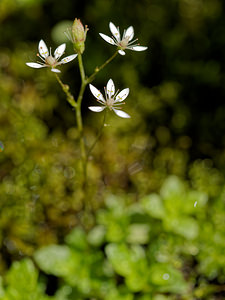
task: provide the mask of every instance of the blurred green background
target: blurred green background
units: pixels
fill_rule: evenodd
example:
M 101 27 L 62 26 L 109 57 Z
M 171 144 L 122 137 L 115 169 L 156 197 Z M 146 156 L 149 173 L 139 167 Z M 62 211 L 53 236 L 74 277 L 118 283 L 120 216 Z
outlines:
M 225 57 L 225 33 L 224 0 L 157 0 L 121 1 L 103 0 L 79 1 L 65 0 L 61 2 L 54 0 L 0 0 L 0 250 L 0 299 L 11 300 L 51 299 L 55 300 L 89 299 L 125 300 L 206 299 L 225 299 L 225 187 L 224 182 L 225 160 L 225 77 L 224 73 Z M 78 135 L 75 125 L 75 113 L 68 104 L 51 71 L 46 69 L 37 70 L 26 67 L 25 62 L 36 60 L 38 42 L 41 38 L 54 50 L 60 43 L 67 42 L 66 56 L 72 54 L 73 49 L 63 33 L 76 17 L 89 27 L 83 59 L 87 76 L 112 55 L 116 49 L 99 37 L 99 32 L 110 35 L 108 24 L 111 20 L 122 31 L 132 24 L 141 45 L 148 46 L 148 50 L 143 52 L 126 51 L 126 57 L 119 56 L 98 75 L 93 83 L 101 91 L 111 77 L 119 90 L 129 87 L 130 91 L 124 110 L 132 116 L 129 120 L 120 119 L 115 114 L 108 114 L 107 124 L 88 164 L 89 203 L 91 212 L 84 217 L 82 211 L 79 164 L 80 159 Z M 97 133 L 103 117 L 88 110 L 88 105 L 95 105 L 94 99 L 87 88 L 82 107 L 87 147 L 91 145 Z M 78 94 L 80 82 L 77 60 L 62 67 L 61 79 L 70 85 L 72 93 Z

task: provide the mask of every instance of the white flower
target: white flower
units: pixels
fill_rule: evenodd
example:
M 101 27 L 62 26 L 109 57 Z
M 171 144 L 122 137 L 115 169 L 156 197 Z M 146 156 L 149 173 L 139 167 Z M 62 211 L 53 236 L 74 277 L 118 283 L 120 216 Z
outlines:
M 121 38 L 120 34 L 119 27 L 117 27 L 111 22 L 110 21 L 109 26 L 110 30 L 113 36 L 112 37 L 112 38 L 102 33 L 99 33 L 102 38 L 107 42 L 118 47 L 119 51 L 118 49 L 119 54 L 124 55 L 125 55 L 125 49 L 128 49 L 136 51 L 143 51 L 147 49 L 149 47 L 141 46 L 138 44 L 133 44 L 138 40 L 136 39 L 132 41 L 132 40 L 134 36 L 134 30 L 132 26 L 128 27 L 127 30 L 124 30 L 122 38 Z
M 97 100 L 103 106 L 93 106 L 87 107 L 91 110 L 95 112 L 100 112 L 104 110 L 107 107 L 115 112 L 116 115 L 123 118 L 130 118 L 130 116 L 126 113 L 120 110 L 122 108 L 118 107 L 122 104 L 126 104 L 124 103 L 120 103 L 125 100 L 129 93 L 129 88 L 124 89 L 120 92 L 118 94 L 118 90 L 115 94 L 115 86 L 112 79 L 110 79 L 107 84 L 106 88 L 105 89 L 105 100 L 101 92 L 91 84 L 89 84 L 90 89 L 92 93 Z
M 44 41 L 42 40 L 40 40 L 38 48 L 40 55 L 38 53 L 37 56 L 44 62 L 33 63 L 35 62 L 27 62 L 26 65 L 30 66 L 28 67 L 36 68 L 51 67 L 51 71 L 53 72 L 60 73 L 61 71 L 55 68 L 58 66 L 69 62 L 76 58 L 77 54 L 71 55 L 66 57 L 59 61 L 58 61 L 61 56 L 63 55 L 66 48 L 66 44 L 64 43 L 62 44 L 55 50 L 54 55 L 53 57 L 51 53 L 51 47 L 50 50 L 50 54 L 47 47 Z

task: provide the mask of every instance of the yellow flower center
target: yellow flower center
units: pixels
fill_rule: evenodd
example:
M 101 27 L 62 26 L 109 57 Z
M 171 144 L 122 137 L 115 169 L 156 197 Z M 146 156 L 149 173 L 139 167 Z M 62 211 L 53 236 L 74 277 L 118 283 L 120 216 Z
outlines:
M 45 61 L 47 65 L 54 66 L 56 62 L 55 58 L 51 56 L 48 56 L 45 60 Z
M 127 37 L 123 39 L 119 44 L 123 50 L 124 49 L 127 47 L 127 46 L 129 42 L 129 37 Z
M 111 109 L 114 103 L 114 98 L 111 98 L 111 97 L 107 99 L 107 106 Z

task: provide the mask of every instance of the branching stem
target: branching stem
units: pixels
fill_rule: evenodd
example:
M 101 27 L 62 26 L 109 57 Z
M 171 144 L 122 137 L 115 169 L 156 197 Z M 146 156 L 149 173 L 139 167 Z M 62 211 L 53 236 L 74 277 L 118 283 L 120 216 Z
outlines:
M 67 100 L 71 105 L 71 106 L 75 108 L 77 104 L 75 101 L 74 97 L 73 96 L 70 92 L 69 90 L 69 86 L 68 85 L 63 83 L 57 74 L 55 73 L 56 78 L 62 88 L 62 89 L 66 95 L 67 99 Z
M 87 81 L 89 82 L 87 83 L 91 83 L 94 79 L 98 72 L 101 70 L 108 64 L 117 56 L 118 52 L 117 50 L 108 60 L 99 67 L 96 67 L 94 73 L 88 77 Z
M 68 85 L 63 83 L 57 74 L 55 74 L 56 78 L 62 89 L 66 95 L 67 100 L 75 110 L 77 126 L 79 133 L 79 140 L 81 156 L 83 177 L 82 180 L 82 187 L 84 195 L 84 199 L 83 199 L 86 210 L 88 206 L 87 200 L 85 197 L 86 192 L 87 174 L 87 162 L 90 155 L 96 144 L 101 137 L 105 122 L 106 116 L 106 109 L 105 111 L 102 125 L 99 130 L 98 134 L 94 142 L 88 151 L 88 153 L 86 149 L 84 137 L 83 120 L 82 122 L 81 106 L 86 86 L 91 82 L 92 82 L 98 73 L 100 71 L 115 58 L 118 52 L 116 51 L 108 60 L 99 67 L 96 68 L 92 75 L 86 77 L 83 63 L 82 56 L 79 52 L 78 57 L 78 61 L 81 79 L 81 84 L 78 96 L 76 100 L 74 98 L 72 94 L 70 93 Z

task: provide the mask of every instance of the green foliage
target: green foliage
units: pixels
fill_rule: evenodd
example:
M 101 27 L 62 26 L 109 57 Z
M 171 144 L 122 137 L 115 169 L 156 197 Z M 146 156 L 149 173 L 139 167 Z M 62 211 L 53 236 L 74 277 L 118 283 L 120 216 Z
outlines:
M 108 196 L 106 200 L 106 208 L 99 211 L 97 215 L 97 225 L 87 234 L 79 227 L 73 229 L 65 239 L 66 245 L 52 245 L 41 248 L 34 255 L 35 260 L 38 265 L 45 273 L 54 275 L 63 279 L 61 289 L 62 291 L 67 285 L 72 287 L 70 294 L 76 291 L 81 299 L 94 296 L 105 299 L 107 297 L 127 297 L 127 299 L 133 299 L 135 293 L 140 293 L 140 299 L 157 299 L 160 294 L 169 293 L 173 299 L 172 295 L 182 295 L 182 300 L 202 292 L 200 288 L 193 289 L 193 283 L 198 273 L 210 279 L 217 277 L 222 281 L 225 275 L 222 270 L 225 265 L 222 253 L 222 232 L 216 236 L 209 232 L 209 227 L 204 227 L 199 225 L 210 223 L 212 229 L 216 224 L 213 207 L 216 203 L 211 204 L 212 212 L 210 216 L 207 212 L 208 199 L 206 194 L 192 189 L 177 177 L 171 176 L 165 181 L 158 194 L 150 194 L 144 197 L 137 203 L 130 202 L 127 197 Z M 199 268 L 195 271 L 185 270 L 193 259 L 197 260 Z M 210 290 L 205 290 L 204 295 L 211 294 Z M 212 250 L 211 254 L 207 253 L 208 249 Z M 219 218 L 224 217 L 224 211 Z
M 25 259 L 19 262 L 14 262 L 7 275 L 5 279 L 5 289 L 1 287 L 0 299 L 5 300 L 46 300 L 51 299 L 45 295 L 42 284 L 38 283 L 38 271 L 30 259 Z
M 88 233 L 80 227 L 75 227 L 65 238 L 65 242 L 62 246 L 54 244 L 42 247 L 35 252 L 33 257 L 37 265 L 46 275 L 54 275 L 59 279 L 54 298 L 62 300 L 94 298 L 101 299 L 163 299 L 168 296 L 170 300 L 179 296 L 183 299 L 189 299 L 209 296 L 218 291 L 216 286 L 205 286 L 204 281 L 200 281 L 198 285 L 194 286 L 197 276 L 211 280 L 216 278 L 222 283 L 225 277 L 224 268 L 225 264 L 223 252 L 224 248 L 224 229 L 221 225 L 225 217 L 224 212 L 221 208 L 224 190 L 216 201 L 209 203 L 206 193 L 191 189 L 187 183 L 174 176 L 170 176 L 165 181 L 158 193 L 153 193 L 143 197 L 137 202 L 130 201 L 129 196 L 118 197 L 110 195 L 106 198 L 105 208 L 97 211 L 97 223 Z M 30 260 L 26 259 L 14 263 L 4 278 L 0 291 L 2 299 L 49 299 L 44 293 L 44 285 L 38 279 L 38 271 Z M 193 261 L 197 262 L 196 267 L 192 269 Z M 216 236 L 212 230 L 216 230 Z

